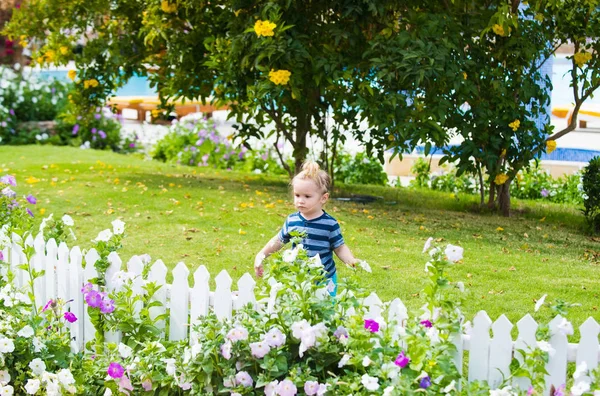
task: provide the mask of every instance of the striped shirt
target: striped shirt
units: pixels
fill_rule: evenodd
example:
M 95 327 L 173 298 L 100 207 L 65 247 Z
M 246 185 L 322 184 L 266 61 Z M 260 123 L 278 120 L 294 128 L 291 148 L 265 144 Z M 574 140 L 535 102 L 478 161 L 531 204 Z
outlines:
M 279 234 L 279 240 L 284 244 L 289 242 L 291 238 L 290 233 L 294 231 L 307 233 L 303 241 L 303 247 L 307 250 L 308 256 L 312 257 L 319 253 L 324 268 L 327 273 L 327 278 L 331 278 L 337 272 L 333 258 L 333 250 L 343 245 L 344 241 L 339 224 L 336 219 L 325 212 L 320 216 L 314 219 L 308 220 L 303 217 L 299 211 L 288 216 Z

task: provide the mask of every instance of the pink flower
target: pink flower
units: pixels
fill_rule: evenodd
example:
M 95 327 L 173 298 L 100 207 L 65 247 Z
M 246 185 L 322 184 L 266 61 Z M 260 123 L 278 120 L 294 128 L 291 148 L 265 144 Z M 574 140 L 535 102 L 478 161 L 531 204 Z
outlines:
M 186 390 L 187 390 L 191 389 L 192 385 L 192 384 L 188 382 L 183 382 L 185 383 L 180 384 L 180 388 L 185 391 Z
M 222 344 L 220 350 L 221 350 L 221 354 L 225 359 L 229 360 L 231 357 L 232 346 L 231 342 L 227 341 L 226 342 Z
M 42 310 L 42 312 L 46 311 L 53 303 L 53 301 L 51 298 L 45 305 Z
M 319 387 L 319 383 L 316 381 L 306 381 L 304 385 L 304 390 L 307 396 L 311 396 L 316 395 Z
M 114 300 L 108 299 L 103 299 L 100 306 L 100 311 L 104 314 L 109 314 L 113 312 L 114 312 L 115 308 L 114 304 Z
M 266 334 L 264 338 L 267 344 L 271 347 L 278 347 L 284 344 L 286 340 L 286 336 L 277 328 L 276 329 L 275 327 L 270 330 Z
M 297 389 L 293 382 L 290 380 L 286 379 L 286 380 L 280 382 L 277 387 L 277 394 L 281 396 L 295 396 L 297 393 Z
M 399 368 L 403 368 L 407 366 L 410 361 L 410 359 L 406 356 L 404 351 L 401 351 L 394 362 L 395 365 L 401 367 Z
M 236 342 L 242 340 L 246 340 L 248 337 L 248 330 L 243 327 L 239 326 L 236 326 L 236 327 L 230 330 L 227 335 L 227 338 L 233 342 Z
M 153 385 L 151 379 L 147 379 L 143 381 L 141 385 L 142 385 L 142 387 L 145 391 L 149 391 L 153 390 Z
M 379 323 L 374 320 L 370 319 L 366 319 L 364 324 L 364 328 L 374 333 L 379 331 Z
M 240 371 L 235 375 L 235 379 L 237 383 L 245 387 L 251 387 L 253 384 L 253 380 L 251 376 L 245 371 Z
M 278 380 L 274 380 L 266 385 L 264 390 L 265 396 L 276 396 L 277 388 L 279 382 Z
M 85 294 L 85 298 L 86 302 L 89 306 L 94 308 L 98 308 L 101 306 L 102 302 L 102 298 L 101 294 L 94 290 L 92 290 Z
M 133 387 L 130 380 L 127 376 L 123 376 L 119 381 L 119 391 L 126 394 L 129 394 L 128 390 L 129 391 L 133 391 Z
M 431 321 L 429 320 L 423 320 L 419 323 L 421 324 L 425 327 L 427 328 L 431 328 L 433 326 Z
M 270 347 L 266 342 L 262 341 L 259 342 L 251 343 L 249 345 L 251 349 L 251 353 L 253 357 L 258 358 L 262 358 L 270 351 Z
M 124 368 L 118 363 L 114 362 L 111 362 L 107 370 L 108 375 L 113 378 L 119 378 L 123 377 L 124 372 Z
M 73 323 L 78 320 L 75 314 L 71 312 L 65 312 L 64 315 L 64 317 L 68 322 Z
M 84 295 L 92 291 L 93 289 L 93 285 L 92 283 L 88 283 L 86 284 L 85 284 L 81 290 L 81 291 Z

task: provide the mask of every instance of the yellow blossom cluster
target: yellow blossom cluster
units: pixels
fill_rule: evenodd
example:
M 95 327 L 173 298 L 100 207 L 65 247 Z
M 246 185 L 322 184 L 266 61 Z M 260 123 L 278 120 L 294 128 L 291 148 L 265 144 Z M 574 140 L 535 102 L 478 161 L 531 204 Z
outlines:
M 553 152 L 557 147 L 557 142 L 554 140 L 548 140 L 546 143 L 546 153 L 549 154 Z
M 520 119 L 519 121 L 518 119 L 514 121 L 508 124 L 508 125 L 513 131 L 517 131 L 517 130 L 520 126 Z
M 69 51 L 69 48 L 66 46 L 61 46 L 59 50 L 62 55 L 67 55 Z
M 505 183 L 508 179 L 509 178 L 506 174 L 502 173 L 495 176 L 494 183 L 497 185 L 501 185 Z
M 271 70 L 269 73 L 269 77 L 270 81 L 277 85 L 283 85 L 287 84 L 290 78 L 291 74 L 291 72 L 287 70 Z
M 503 27 L 504 26 L 498 25 L 500 24 L 495 24 L 492 28 L 493 32 L 496 34 L 500 36 L 504 36 L 505 35 L 505 31 Z
M 85 80 L 84 83 L 84 88 L 86 89 L 91 87 L 92 88 L 98 87 L 99 83 L 96 79 L 91 79 L 89 80 Z
M 258 37 L 265 36 L 265 37 L 274 35 L 274 29 L 277 25 L 267 20 L 268 21 L 257 20 L 254 26 L 254 30 L 256 33 Z
M 177 10 L 177 4 L 170 4 L 170 2 L 166 0 L 163 0 L 161 3 L 161 10 L 166 13 L 175 13 Z
M 77 73 L 75 70 L 69 70 L 67 74 L 68 78 L 72 80 L 73 81 L 75 80 Z
M 591 53 L 587 52 L 579 52 L 574 55 L 574 59 L 577 66 L 581 67 L 590 60 L 591 60 L 592 56 Z

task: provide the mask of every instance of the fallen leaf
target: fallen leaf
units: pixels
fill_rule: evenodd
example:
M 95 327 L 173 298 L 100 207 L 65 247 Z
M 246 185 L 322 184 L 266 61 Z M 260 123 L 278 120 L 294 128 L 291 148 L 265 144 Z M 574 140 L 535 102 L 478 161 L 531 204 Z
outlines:
M 497 227 L 496 230 L 497 231 L 499 232 L 504 231 L 504 228 L 500 227 Z
M 239 234 L 241 235 L 245 235 L 248 233 L 240 228 L 238 231 Z
M 512 266 L 507 270 L 512 271 L 516 271 L 516 268 L 513 266 Z

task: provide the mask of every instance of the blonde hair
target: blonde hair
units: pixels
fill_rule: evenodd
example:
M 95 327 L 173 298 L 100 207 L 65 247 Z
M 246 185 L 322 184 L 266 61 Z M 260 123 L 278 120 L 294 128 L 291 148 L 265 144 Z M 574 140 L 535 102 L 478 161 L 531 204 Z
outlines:
M 319 165 L 315 162 L 311 161 L 306 161 L 302 167 L 302 171 L 297 174 L 292 180 L 290 184 L 293 186 L 296 180 L 312 180 L 323 193 L 328 193 L 331 185 L 331 179 L 327 172 L 321 169 Z

